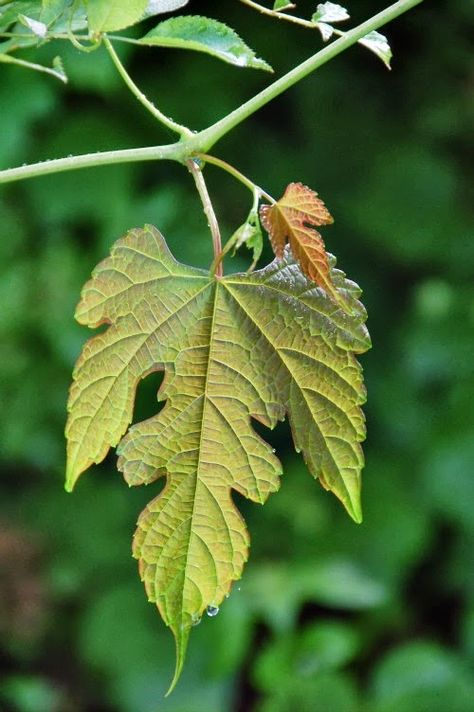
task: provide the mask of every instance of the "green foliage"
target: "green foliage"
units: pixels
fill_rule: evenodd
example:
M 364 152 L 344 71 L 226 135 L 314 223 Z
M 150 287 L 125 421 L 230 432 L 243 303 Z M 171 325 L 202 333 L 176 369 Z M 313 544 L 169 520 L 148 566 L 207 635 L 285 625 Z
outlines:
M 181 265 L 172 258 L 159 232 L 151 227 L 131 232 L 112 249 L 111 257 L 97 267 L 91 280 L 85 287 L 75 317 L 92 328 L 103 323 L 111 324 L 106 332 L 87 343 L 76 366 L 69 402 L 67 488 L 72 489 L 81 472 L 94 462 L 99 463 L 124 434 L 132 419 L 135 394 L 139 378 L 165 366 L 165 384 L 158 397 L 168 403 L 159 415 L 133 427 L 119 446 L 119 465 L 129 485 L 149 484 L 165 474 L 167 487 L 141 514 L 133 546 L 150 602 L 156 602 L 177 643 L 177 677 L 182 669 L 190 628 L 224 601 L 233 581 L 241 577 L 243 564 L 248 559 L 248 533 L 230 498 L 231 488 L 261 505 L 278 488 L 281 465 L 269 446 L 250 428 L 250 416 L 272 428 L 289 413 L 296 450 L 301 451 L 311 473 L 338 496 L 357 522 L 361 519 L 359 495 L 363 458 L 359 443 L 366 433 L 359 405 L 366 399 L 359 367 L 352 354 L 363 352 L 371 345 L 363 323 L 366 311 L 356 299 L 360 292 L 330 261 L 331 282 L 350 307 L 350 317 L 323 291 L 316 290 L 288 255 L 252 275 L 233 275 L 217 280 L 201 271 Z
M 140 44 L 152 46 L 173 47 L 204 52 L 231 64 L 241 67 L 249 67 L 272 71 L 271 67 L 264 61 L 256 57 L 255 53 L 244 43 L 237 33 L 223 23 L 209 18 L 198 16 L 186 16 L 184 17 L 172 18 L 161 23 L 139 40 Z
M 287 9 L 290 9 L 294 7 L 294 4 L 290 2 L 287 2 L 287 0 L 275 0 L 273 6 L 273 10 L 278 11 L 283 11 Z
M 330 24 L 348 20 L 350 16 L 345 8 L 339 5 L 330 2 L 327 2 L 317 5 L 317 10 L 313 15 L 311 20 L 315 23 L 322 22 Z
M 67 0 L 44 0 L 40 3 L 16 1 L 6 3 L 4 10 L 0 9 L 0 33 L 13 30 L 13 36 L 0 44 L 0 62 L 17 64 L 38 71 L 45 71 L 65 82 L 66 76 L 60 58 L 55 59 L 53 70 L 12 57 L 9 53 L 19 49 L 58 39 L 69 39 L 76 47 L 90 51 L 98 49 L 104 34 L 129 28 L 143 20 L 164 13 L 173 12 L 187 5 L 187 0 L 112 0 L 89 0 L 72 4 Z M 239 67 L 249 67 L 273 71 L 269 64 L 256 56 L 235 31 L 223 23 L 206 17 L 196 16 L 183 16 L 165 20 L 140 39 L 132 42 L 149 46 L 172 47 L 203 52 Z M 90 47 L 83 47 L 79 42 L 90 39 Z M 74 34 L 88 28 L 89 36 Z
M 389 70 L 391 61 L 393 55 L 389 44 L 386 37 L 382 34 L 376 31 L 373 31 L 360 40 L 359 43 L 368 48 L 381 59 Z
M 471 160 L 472 106 L 469 69 L 474 12 L 470 2 L 427 3 L 396 27 L 400 61 L 389 79 L 369 57 L 341 58 L 295 89 L 281 111 L 267 111 L 228 137 L 221 152 L 277 196 L 291 177 L 315 186 L 329 199 L 337 222 L 324 236 L 350 274 L 363 284 L 375 348 L 363 360 L 369 387 L 367 465 L 364 475 L 364 526 L 345 521 L 329 497 L 320 496 L 300 459 L 289 454 L 290 434 L 282 425 L 268 437 L 281 455 L 285 473 L 280 492 L 261 508 L 238 500 L 252 536 L 251 561 L 216 618 L 205 617 L 193 633 L 182 681 L 170 698 L 162 700 L 175 654 L 153 609 L 142 596 L 134 562 L 126 553 L 137 515 L 151 495 L 143 488 L 125 489 L 107 461 L 80 485 L 73 499 L 61 493 L 64 410 L 71 367 L 83 343 L 83 333 L 70 319 L 79 291 L 91 268 L 130 225 L 157 222 L 181 261 L 207 267 L 212 259 L 205 225 L 191 190 L 172 164 L 126 165 L 47 177 L 0 188 L 0 377 L 2 393 L 0 507 L 2 558 L 11 526 L 40 547 L 40 578 L 19 580 L 20 556 L 16 553 L 14 572 L 0 560 L 0 708 L 17 712 L 109 709 L 119 712 L 214 712 L 309 709 L 392 709 L 412 711 L 420 709 L 471 712 L 474 652 L 474 543 L 471 511 L 474 370 L 471 356 L 473 323 Z M 42 158 L 156 142 L 156 127 L 139 118 L 108 67 L 106 53 L 79 54 L 72 47 L 63 53 L 71 80 L 66 93 L 60 84 L 9 65 L 1 68 L 0 101 L 2 108 L 1 166 L 7 167 Z M 164 95 L 172 113 L 197 126 L 216 119 L 249 97 L 241 74 L 196 54 L 189 65 L 184 53 L 170 53 L 164 74 L 161 53 L 130 53 L 135 78 L 151 98 Z M 272 691 L 255 671 L 269 648 L 303 643 L 307 628 L 336 621 L 352 631 L 359 646 L 355 658 L 305 677 L 298 655 L 284 660 L 295 671 L 292 688 L 279 692 L 280 664 L 269 652 L 267 675 L 275 659 Z M 235 2 L 238 31 L 280 70 L 289 67 L 290 56 L 313 53 L 314 36 L 282 22 L 269 23 Z M 206 168 L 224 235 L 231 235 L 248 214 L 248 195 Z M 156 413 L 156 376 L 139 389 L 138 418 Z M 186 77 L 188 87 L 201 86 L 202 103 L 172 91 Z M 34 62 L 52 57 L 50 45 L 24 52 Z M 362 17 L 378 8 L 365 0 L 353 7 Z M 423 671 L 423 690 L 414 689 L 413 668 Z M 38 629 L 27 615 L 43 611 L 43 625 Z M 247 269 L 249 259 L 237 254 L 234 269 Z M 37 589 L 44 590 L 44 601 L 29 598 Z M 216 4 L 207 2 L 201 11 L 212 15 Z M 274 59 L 274 48 L 285 46 L 285 53 Z M 27 620 L 27 638 L 19 623 Z M 429 658 L 435 674 L 426 674 Z
M 114 31 L 120 30 L 128 27 L 140 21 L 143 17 L 149 0 L 129 0 L 126 2 L 123 0 L 85 0 L 88 19 L 88 25 L 91 31 L 95 33 Z

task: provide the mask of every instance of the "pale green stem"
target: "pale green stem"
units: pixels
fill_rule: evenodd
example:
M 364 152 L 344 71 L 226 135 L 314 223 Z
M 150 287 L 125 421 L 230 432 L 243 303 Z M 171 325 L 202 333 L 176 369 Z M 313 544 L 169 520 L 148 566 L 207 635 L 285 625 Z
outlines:
M 342 37 L 320 51 L 276 81 L 225 117 L 211 126 L 174 144 L 126 150 L 94 153 L 54 160 L 6 170 L 0 172 L 0 184 L 25 178 L 80 168 L 124 162 L 135 162 L 143 160 L 169 159 L 183 162 L 198 153 L 207 153 L 223 136 L 258 110 L 312 72 L 357 42 L 365 35 L 379 28 L 422 2 L 422 0 L 400 0 L 369 20 L 349 31 Z
M 276 19 L 290 22 L 307 28 L 314 29 L 316 28 L 316 24 L 310 21 L 294 16 L 286 14 L 282 12 L 278 12 L 257 3 L 252 0 L 240 0 L 240 2 L 256 10 L 260 13 Z
M 316 30 L 318 29 L 318 23 L 313 22 L 293 15 L 288 15 L 283 12 L 278 12 L 270 9 L 257 3 L 252 0 L 240 0 L 240 2 L 256 10 L 262 14 L 269 16 L 275 19 L 286 21 L 309 29 Z M 347 34 L 347 33 L 331 26 L 332 28 L 333 34 L 341 37 Z M 294 4 L 292 7 L 296 7 Z
M 67 83 L 67 78 L 59 72 L 52 68 L 20 59 L 7 54 L 0 54 L 0 62 L 13 64 L 48 74 L 58 79 L 64 83 Z M 2 173 L 0 172 L 0 177 Z
M 211 273 L 218 277 L 223 276 L 223 270 L 220 257 L 222 252 L 221 235 L 217 219 L 210 197 L 201 169 L 196 161 L 192 159 L 185 162 L 193 177 L 199 194 L 212 236 L 214 259 L 211 269 Z
M 175 122 L 160 111 L 145 95 L 133 81 L 120 60 L 108 37 L 104 35 L 103 42 L 117 70 L 128 88 L 137 99 L 155 118 L 171 130 L 176 132 L 182 136 L 191 136 L 192 132 L 187 128 Z
M 253 182 L 242 173 L 232 166 L 223 160 L 207 154 L 197 154 L 198 158 L 205 162 L 220 168 L 230 174 L 250 190 L 254 195 L 256 191 L 261 196 L 266 198 L 270 203 L 274 203 L 275 201 L 269 194 Z
M 0 184 L 13 182 L 18 180 L 84 168 L 143 161 L 162 160 L 166 159 L 180 161 L 184 160 L 184 149 L 185 143 L 178 143 L 161 146 L 156 146 L 99 152 L 68 157 L 59 159 L 47 160 L 41 162 L 0 171 Z

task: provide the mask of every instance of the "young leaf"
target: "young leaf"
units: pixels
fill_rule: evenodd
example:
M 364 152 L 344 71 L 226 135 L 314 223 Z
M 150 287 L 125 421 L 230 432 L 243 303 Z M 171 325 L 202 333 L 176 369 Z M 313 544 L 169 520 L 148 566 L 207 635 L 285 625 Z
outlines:
M 182 16 L 163 21 L 140 40 L 141 44 L 153 46 L 173 47 L 198 51 L 209 54 L 231 64 L 242 67 L 248 67 L 272 71 L 272 69 L 264 60 L 257 58 L 255 54 L 231 28 L 216 20 L 200 16 Z
M 329 24 L 323 23 L 324 22 L 319 22 L 318 24 L 318 28 L 321 34 L 323 41 L 325 42 L 331 38 L 334 32 L 334 28 Z
M 53 60 L 52 65 L 57 77 L 64 83 L 68 83 L 68 77 L 66 73 L 62 59 L 60 56 L 56 56 Z
M 44 39 L 46 38 L 48 30 L 47 25 L 42 22 L 21 14 L 19 17 L 19 21 L 26 27 L 36 36 L 39 38 Z
M 120 30 L 129 27 L 142 19 L 148 5 L 148 0 L 85 0 L 87 10 L 89 29 L 95 33 Z
M 249 535 L 231 496 L 232 489 L 259 504 L 278 488 L 281 465 L 273 451 L 250 426 L 252 417 L 271 427 L 288 412 L 296 449 L 302 451 L 310 472 L 339 497 L 355 521 L 361 521 L 359 494 L 363 457 L 360 445 L 366 432 L 360 405 L 366 400 L 361 371 L 354 354 L 363 352 L 370 346 L 363 307 L 357 300 L 361 290 L 329 261 L 332 282 L 352 304 L 352 315 L 346 313 L 304 277 L 288 251 L 261 271 L 215 279 L 203 271 L 176 262 L 157 229 L 149 226 L 131 231 L 112 248 L 111 256 L 99 265 L 84 288 L 76 316 L 81 323 L 94 327 L 108 323 L 108 328 L 86 344 L 76 366 L 69 399 L 67 488 L 71 490 L 82 471 L 105 457 L 110 446 L 116 445 L 130 424 L 137 384 L 147 373 L 164 368 L 165 376 L 158 398 L 167 402 L 159 414 L 132 427 L 119 446 L 119 467 L 130 485 L 148 484 L 165 475 L 166 487 L 140 514 L 133 549 L 150 600 L 155 602 L 177 641 L 177 662 L 173 687 L 181 671 L 190 630 L 209 606 L 217 608 L 240 575 L 248 555 Z
M 257 210 L 252 209 L 249 214 L 245 222 L 241 225 L 230 239 L 234 245 L 234 254 L 244 243 L 248 249 L 253 250 L 253 266 L 257 263 L 261 255 L 263 248 L 263 237 Z
M 263 205 L 260 210 L 262 222 L 269 235 L 275 255 L 280 259 L 283 255 L 285 244 L 289 242 L 292 252 L 306 276 L 324 289 L 344 308 L 350 307 L 345 301 L 344 295 L 337 290 L 332 282 L 328 256 L 321 235 L 314 227 L 333 223 L 333 219 L 317 193 L 300 183 L 290 183 L 287 188 L 282 198 L 273 205 Z
M 293 9 L 297 6 L 295 4 L 286 0 L 275 0 L 273 6 L 273 10 L 277 12 L 285 11 L 286 10 Z
M 391 69 L 391 60 L 393 56 L 390 46 L 386 37 L 382 34 L 376 31 L 373 31 L 366 35 L 366 36 L 359 40 L 359 44 L 361 44 L 377 55 L 383 62 L 388 69 Z
M 334 23 L 348 20 L 350 16 L 346 9 L 340 5 L 328 2 L 317 5 L 317 10 L 312 17 L 312 22 L 317 23 L 321 22 L 330 23 Z

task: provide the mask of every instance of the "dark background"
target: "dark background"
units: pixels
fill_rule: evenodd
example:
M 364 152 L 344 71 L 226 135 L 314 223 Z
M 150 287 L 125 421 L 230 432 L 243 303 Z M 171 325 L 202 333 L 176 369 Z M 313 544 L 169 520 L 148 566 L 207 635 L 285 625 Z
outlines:
M 193 633 L 186 668 L 175 694 L 163 700 L 175 660 L 172 639 L 153 607 L 147 604 L 129 549 L 136 519 L 152 492 L 128 489 L 115 469 L 115 456 L 85 475 L 72 496 L 63 491 L 65 402 L 73 364 L 88 333 L 74 323 L 73 314 L 82 284 L 116 239 L 132 226 L 153 222 L 164 232 L 176 257 L 198 266 L 210 263 L 210 239 L 189 175 L 174 163 L 114 166 L 31 180 L 0 188 L 0 378 L 1 382 L 0 575 L 0 710 L 10 712 L 468 712 L 474 709 L 474 347 L 474 250 L 472 189 L 474 96 L 474 60 L 468 37 L 474 25 L 474 3 L 463 0 L 431 0 L 386 28 L 395 54 L 392 74 L 364 48 L 350 49 L 244 123 L 213 149 L 278 198 L 289 181 L 299 180 L 319 191 L 337 221 L 324 233 L 328 249 L 338 255 L 339 265 L 363 287 L 374 348 L 362 359 L 368 387 L 366 458 L 363 493 L 364 524 L 355 526 L 338 503 L 310 477 L 292 447 L 285 424 L 269 435 L 285 465 L 282 488 L 263 508 L 238 500 L 252 535 L 251 560 L 216 619 L 205 619 Z M 43 58 L 61 52 L 71 79 L 68 86 L 18 68 L 0 66 L 0 167 L 95 150 L 166 142 L 169 138 L 125 91 L 104 50 L 88 55 L 58 45 L 40 50 Z M 240 70 L 203 55 L 144 48 L 124 54 L 133 77 L 165 112 L 197 129 L 210 124 L 267 84 L 265 73 Z M 194 2 L 188 10 L 227 20 L 281 74 L 320 46 L 318 34 L 264 18 L 238 3 Z M 250 193 L 211 166 L 206 171 L 226 238 L 243 220 L 250 206 Z M 136 420 L 154 413 L 157 374 L 140 387 Z M 354 24 L 384 7 L 383 1 L 352 2 Z M 245 250 L 227 268 L 237 270 L 249 264 Z M 315 3 L 299 2 L 300 13 L 310 17 Z

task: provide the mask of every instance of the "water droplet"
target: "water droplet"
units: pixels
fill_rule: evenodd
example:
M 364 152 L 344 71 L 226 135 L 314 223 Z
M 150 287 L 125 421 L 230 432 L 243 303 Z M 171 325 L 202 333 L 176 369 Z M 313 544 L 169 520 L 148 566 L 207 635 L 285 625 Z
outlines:
M 272 448 L 272 453 L 276 453 L 276 449 L 274 448 Z
M 192 616 L 192 626 L 194 627 L 200 624 L 201 622 L 201 616 L 200 616 L 196 614 Z
M 207 607 L 207 615 L 210 617 L 215 617 L 219 612 L 219 608 L 220 607 L 211 605 Z

